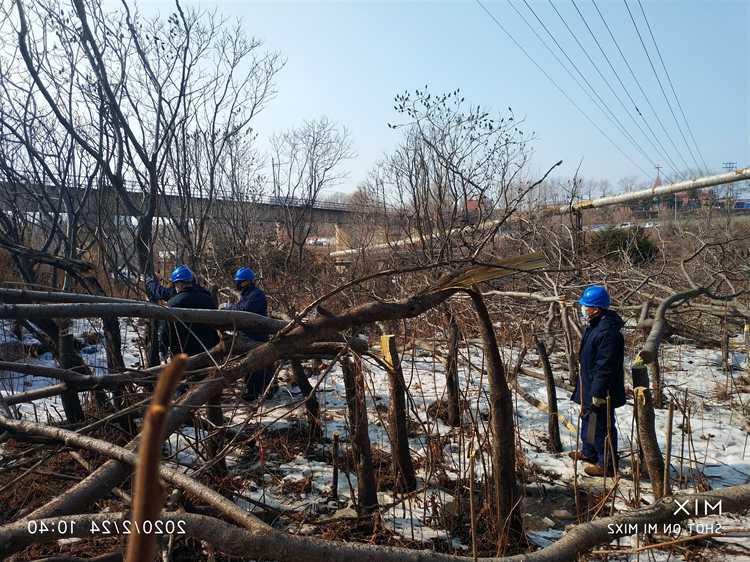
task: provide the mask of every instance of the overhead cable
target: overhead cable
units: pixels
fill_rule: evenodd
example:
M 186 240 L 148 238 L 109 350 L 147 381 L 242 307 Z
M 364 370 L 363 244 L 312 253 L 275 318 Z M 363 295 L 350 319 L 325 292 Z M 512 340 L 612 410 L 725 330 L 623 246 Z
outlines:
M 496 24 L 508 37 L 527 57 L 550 81 L 562 94 L 591 124 L 596 129 L 620 152 L 637 168 L 647 177 L 650 175 L 644 170 L 607 135 L 571 98 L 534 59 L 513 37 L 505 28 L 482 3 L 481 0 L 476 0 L 477 4 L 483 9 Z
M 578 43 L 581 48 L 597 70 L 602 78 L 641 132 L 661 158 L 663 158 L 670 166 L 676 175 L 681 176 L 677 166 L 671 158 L 659 139 L 652 129 L 650 125 L 638 108 L 636 103 L 614 67 L 599 41 L 580 10 L 574 0 L 571 0 L 574 7 L 615 76 L 628 97 L 638 115 L 643 119 L 646 126 L 663 153 L 659 151 L 648 136 L 643 130 L 607 81 L 591 59 L 586 51 L 554 5 L 551 0 L 549 0 L 553 8 Z
M 641 154 L 645 158 L 654 164 L 650 159 L 646 153 L 622 124 L 590 83 L 562 47 L 539 17 L 525 0 L 524 3 L 560 50 L 593 93 L 604 107 L 604 109 L 596 102 L 576 78 L 568 69 L 547 44 L 509 0 L 510 5 L 547 49 L 596 106 L 601 111 L 605 114 L 610 121 L 630 142 Z
M 672 114 L 676 122 L 676 118 L 670 102 L 667 96 L 660 79 L 657 73 L 642 37 L 629 6 L 627 0 L 623 0 L 629 14 L 647 58 L 661 90 Z M 658 115 L 654 110 L 655 115 L 664 132 L 680 158 L 688 169 L 690 171 L 690 166 L 686 161 L 682 154 L 676 146 L 666 129 Z M 695 162 L 699 171 L 701 167 Z M 695 174 L 691 171 L 695 176 L 700 174 Z
M 674 96 L 691 137 L 703 164 L 705 173 L 709 171 L 699 147 L 698 146 L 683 110 L 667 69 L 664 62 L 649 23 L 640 0 L 638 0 L 639 5 L 658 55 L 663 68 L 668 80 Z M 689 145 L 683 134 L 683 138 L 694 160 L 695 158 Z M 700 170 L 700 165 L 699 167 L 696 161 L 696 165 Z M 682 130 L 680 127 L 680 132 L 682 135 Z

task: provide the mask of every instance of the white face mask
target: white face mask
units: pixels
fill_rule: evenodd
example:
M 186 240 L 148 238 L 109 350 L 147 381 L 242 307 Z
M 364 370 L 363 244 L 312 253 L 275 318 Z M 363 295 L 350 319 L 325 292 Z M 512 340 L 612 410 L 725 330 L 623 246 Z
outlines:
M 584 319 L 588 319 L 588 315 L 586 311 L 584 306 L 581 306 L 581 312 Z

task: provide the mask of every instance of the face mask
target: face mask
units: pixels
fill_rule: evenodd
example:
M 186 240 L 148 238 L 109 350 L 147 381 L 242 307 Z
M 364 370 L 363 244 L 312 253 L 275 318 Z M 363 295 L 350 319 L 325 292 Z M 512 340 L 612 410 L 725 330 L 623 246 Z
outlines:
M 239 291 L 242 291 L 244 281 L 240 281 L 242 280 L 238 281 L 235 281 L 235 289 Z
M 581 312 L 584 319 L 588 319 L 588 315 L 584 307 L 582 305 L 581 310 Z

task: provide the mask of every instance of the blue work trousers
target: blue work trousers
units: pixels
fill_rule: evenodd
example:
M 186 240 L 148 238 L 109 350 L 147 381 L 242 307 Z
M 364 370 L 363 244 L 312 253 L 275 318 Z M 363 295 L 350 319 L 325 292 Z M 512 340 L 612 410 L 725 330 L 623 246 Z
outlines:
M 582 410 L 580 426 L 580 434 L 579 438 L 582 444 L 582 454 L 589 458 L 597 458 L 599 467 L 605 468 L 605 446 L 608 428 L 606 415 L 598 415 L 596 420 L 594 444 L 587 443 L 587 439 L 589 423 L 589 416 L 592 410 L 585 405 Z M 611 434 L 611 448 L 607 445 L 606 450 L 607 469 L 612 470 L 613 466 L 613 455 L 614 457 L 614 467 L 619 467 L 619 459 L 617 455 L 617 447 L 618 441 L 614 408 L 610 408 L 609 422 Z

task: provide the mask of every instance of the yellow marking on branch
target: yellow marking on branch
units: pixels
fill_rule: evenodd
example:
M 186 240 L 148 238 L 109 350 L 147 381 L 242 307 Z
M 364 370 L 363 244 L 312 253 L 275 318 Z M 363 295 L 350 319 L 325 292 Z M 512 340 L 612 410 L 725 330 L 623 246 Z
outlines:
M 389 370 L 394 370 L 394 363 L 393 358 L 391 354 L 390 343 L 391 339 L 395 337 L 394 335 L 381 335 L 381 350 L 383 357 L 383 361 Z
M 641 403 L 641 404 L 645 406 L 646 401 L 646 397 L 645 393 L 648 389 L 647 387 L 639 386 L 640 387 L 635 387 L 633 390 L 635 398 L 636 399 L 640 399 Z

